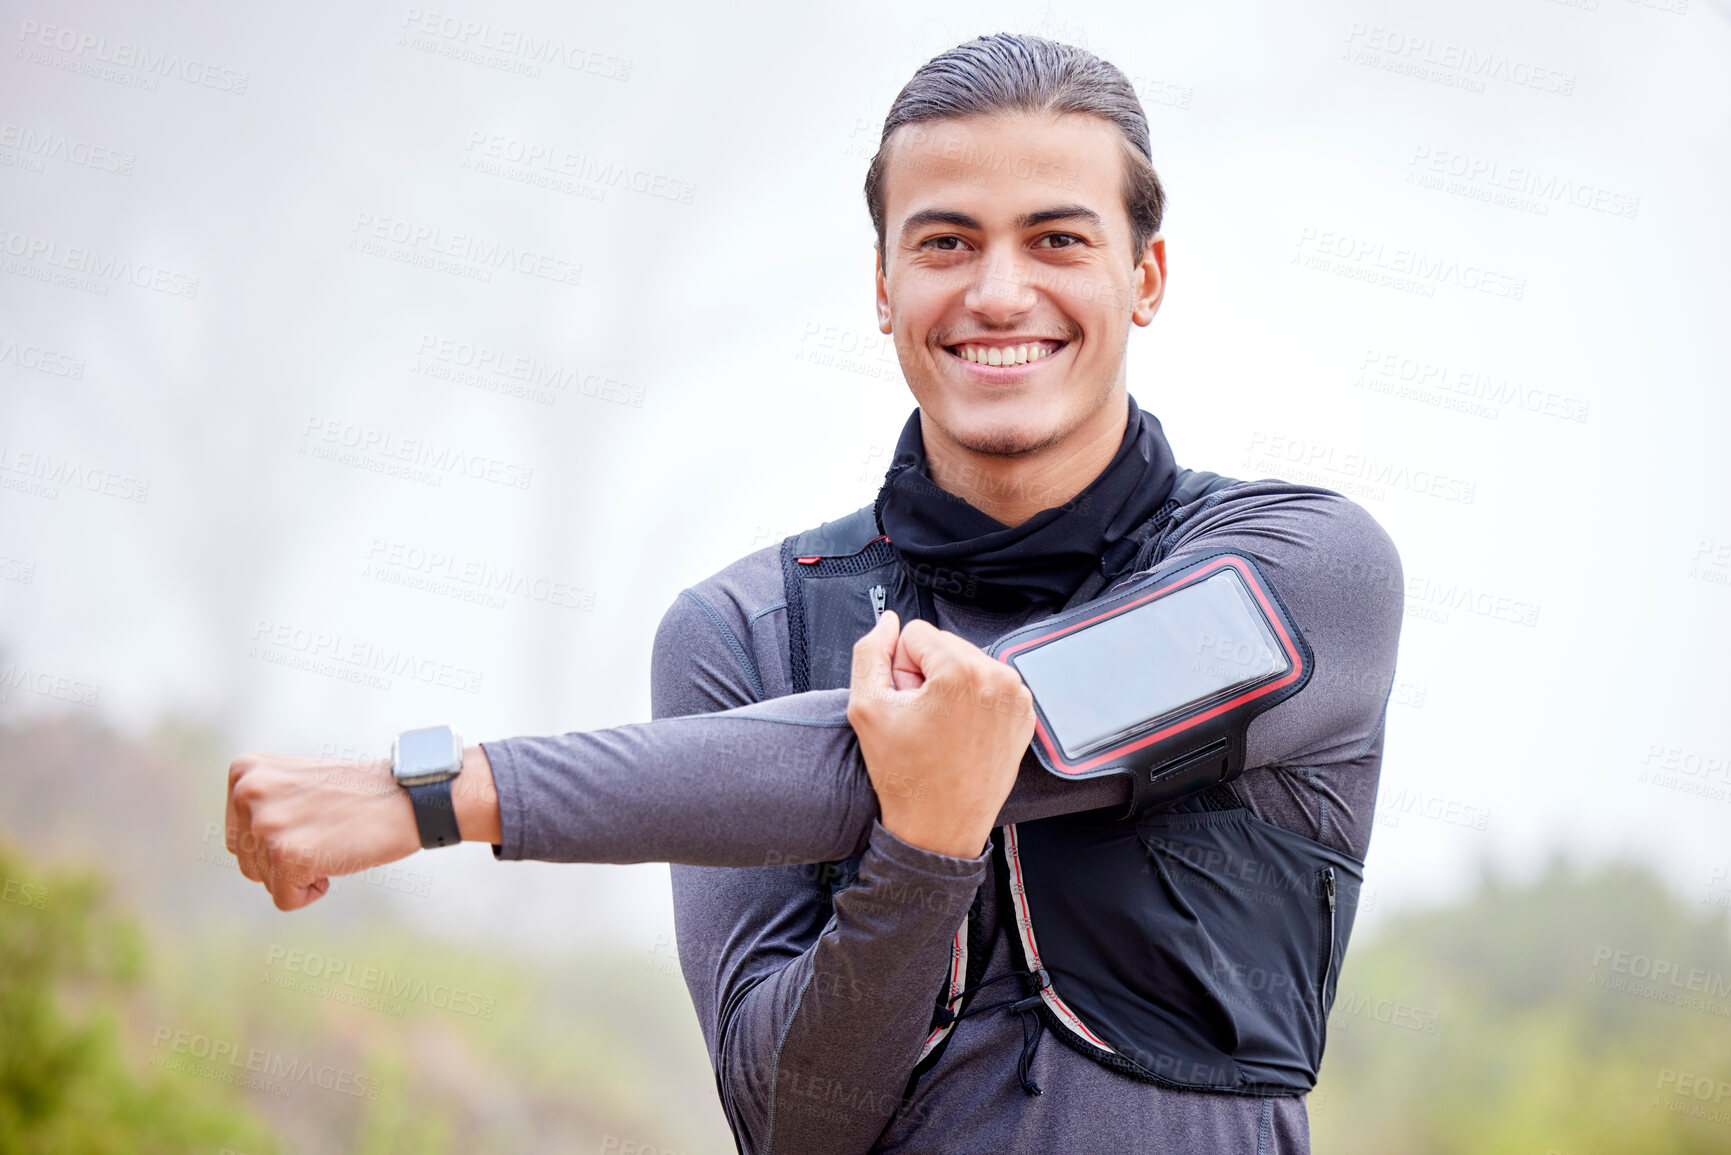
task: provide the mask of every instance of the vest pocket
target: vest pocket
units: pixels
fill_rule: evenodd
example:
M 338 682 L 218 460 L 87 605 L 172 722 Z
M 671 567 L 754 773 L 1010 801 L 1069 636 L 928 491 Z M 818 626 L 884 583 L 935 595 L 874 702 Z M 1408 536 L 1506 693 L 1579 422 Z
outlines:
M 1280 1094 L 1307 1090 L 1314 1084 L 1322 1054 L 1327 1013 L 1351 924 L 1358 864 L 1328 847 L 1237 809 L 1201 812 L 1157 812 L 1127 821 L 1093 813 L 1018 825 L 1021 865 L 1031 926 L 1056 996 L 1119 1057 L 1137 1065 L 1144 1077 L 1181 1086 Z

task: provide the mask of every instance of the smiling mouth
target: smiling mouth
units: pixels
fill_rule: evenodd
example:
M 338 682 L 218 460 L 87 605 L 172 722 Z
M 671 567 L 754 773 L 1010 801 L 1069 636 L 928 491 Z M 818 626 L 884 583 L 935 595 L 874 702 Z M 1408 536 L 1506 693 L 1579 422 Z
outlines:
M 960 359 L 976 365 L 1009 367 L 1025 365 L 1046 359 L 1063 349 L 1069 342 L 1057 340 L 1036 340 L 1010 345 L 989 345 L 977 343 L 964 343 L 943 346 L 946 351 Z

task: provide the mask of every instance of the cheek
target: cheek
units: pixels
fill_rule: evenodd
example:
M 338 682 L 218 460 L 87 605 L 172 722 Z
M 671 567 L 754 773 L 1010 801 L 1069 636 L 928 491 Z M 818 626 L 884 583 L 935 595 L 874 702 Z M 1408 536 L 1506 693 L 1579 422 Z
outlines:
M 898 337 L 910 336 L 920 340 L 929 328 L 929 307 L 924 294 L 915 289 L 905 285 L 889 295 L 888 302 L 890 315 Z
M 1082 330 L 1085 356 L 1093 357 L 1104 347 L 1109 346 L 1114 326 L 1114 318 L 1111 310 L 1102 303 L 1105 295 L 1110 289 L 1101 287 L 1102 299 L 1073 298 L 1064 308 L 1070 322 Z
M 1120 335 L 1127 331 L 1135 301 L 1135 282 L 1127 278 L 1100 281 L 1096 288 L 1095 298 L 1087 304 L 1090 327 L 1109 333 Z

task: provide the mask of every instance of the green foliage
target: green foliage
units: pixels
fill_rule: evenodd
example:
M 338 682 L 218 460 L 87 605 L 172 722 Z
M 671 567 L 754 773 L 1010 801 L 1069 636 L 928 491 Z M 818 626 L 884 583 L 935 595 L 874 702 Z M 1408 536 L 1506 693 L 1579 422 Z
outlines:
M 1557 862 L 1532 886 L 1513 888 L 1489 878 L 1465 904 L 1395 918 L 1348 955 L 1333 1013 L 1323 1077 L 1311 1100 L 1312 1130 L 1318 1152 L 1586 1155 L 1634 1152 L 1668 1155 L 1731 1151 L 1731 941 L 1722 911 L 1682 904 L 1643 869 L 1619 865 L 1584 876 Z
M 234 1149 L 257 1155 L 277 1147 L 228 1089 L 158 1072 L 142 1081 L 129 1072 L 114 1015 L 140 980 L 143 958 L 139 935 L 130 923 L 106 909 L 104 889 L 97 876 L 83 873 L 43 874 L 0 847 L 0 1110 L 0 1155 L 75 1152 L 84 1155 Z

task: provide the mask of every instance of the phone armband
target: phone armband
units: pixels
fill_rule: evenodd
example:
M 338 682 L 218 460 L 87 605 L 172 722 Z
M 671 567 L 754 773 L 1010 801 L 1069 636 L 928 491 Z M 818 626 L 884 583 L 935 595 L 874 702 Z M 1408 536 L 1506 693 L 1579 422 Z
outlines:
M 1134 783 L 1132 814 L 1234 779 L 1244 769 L 1246 729 L 1253 718 L 1301 690 L 1312 674 L 1313 652 L 1273 588 L 1252 558 L 1222 552 L 1146 577 L 1104 597 L 1008 633 L 988 647 L 988 653 L 1016 669 L 1032 693 L 1036 714 L 1035 753 L 1047 771 L 1068 779 L 1124 772 Z

